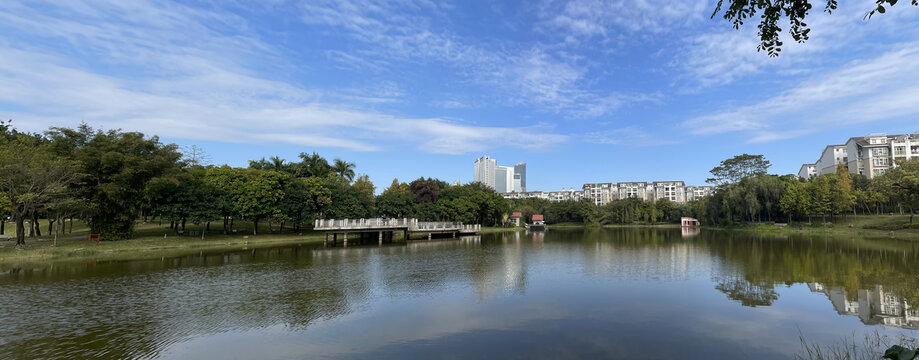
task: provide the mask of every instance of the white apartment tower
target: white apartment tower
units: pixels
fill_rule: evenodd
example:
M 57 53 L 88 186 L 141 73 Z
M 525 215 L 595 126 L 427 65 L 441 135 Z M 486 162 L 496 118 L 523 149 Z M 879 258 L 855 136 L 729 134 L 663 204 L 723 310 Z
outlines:
M 494 189 L 495 188 L 496 166 L 496 160 L 492 159 L 487 156 L 483 156 L 474 162 L 474 182 L 479 182 Z
M 514 170 L 512 167 L 500 166 L 495 166 L 495 184 L 494 188 L 497 193 L 505 193 L 514 192 L 515 188 L 514 177 Z

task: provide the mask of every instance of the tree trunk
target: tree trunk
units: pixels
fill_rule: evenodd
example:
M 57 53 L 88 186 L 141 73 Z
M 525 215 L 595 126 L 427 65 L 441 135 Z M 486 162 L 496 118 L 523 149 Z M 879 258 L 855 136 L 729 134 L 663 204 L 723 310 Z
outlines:
M 210 222 L 207 222 L 206 225 L 205 229 L 206 231 L 210 231 Z
M 910 225 L 914 224 L 913 223 L 914 215 L 914 210 L 912 209 L 910 209 Z
M 284 226 L 284 222 L 281 222 L 280 224 L 279 233 L 283 233 Z
M 49 222 L 48 233 L 49 235 L 53 234 L 53 225 L 55 221 L 53 218 L 52 220 L 49 216 Z
M 223 218 L 223 233 L 226 234 L 227 232 L 228 222 L 228 218 L 229 217 L 225 216 Z
M 0 235 L 6 234 L 5 233 L 5 225 L 6 221 L 4 217 L 3 219 L 0 219 Z
M 33 213 L 33 220 L 34 224 L 35 234 L 38 238 L 42 236 L 37 211 Z
M 72 234 L 73 228 L 73 217 L 70 217 L 69 225 L 69 229 L 68 233 L 71 234 Z
M 258 225 L 258 219 L 254 219 L 253 222 L 253 235 L 257 235 Z
M 185 234 L 186 226 L 186 219 L 183 217 L 181 220 L 181 226 L 183 234 L 183 235 Z
M 24 218 L 21 214 L 18 216 L 16 216 L 16 222 L 17 226 L 16 231 L 17 241 L 16 245 L 25 245 L 25 231 Z

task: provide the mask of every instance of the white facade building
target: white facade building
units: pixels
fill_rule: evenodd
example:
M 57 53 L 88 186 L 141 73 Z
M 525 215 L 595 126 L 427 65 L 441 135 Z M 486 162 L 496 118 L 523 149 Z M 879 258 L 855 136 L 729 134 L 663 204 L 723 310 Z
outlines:
M 676 203 L 685 203 L 686 199 L 685 195 L 686 187 L 684 181 L 656 181 L 651 184 L 654 190 L 654 201 L 662 199 L 667 199 Z
M 495 166 L 495 185 L 494 189 L 499 193 L 507 193 L 515 191 L 514 182 L 514 168 L 503 166 Z
M 884 174 L 890 169 L 894 168 L 900 163 L 915 158 L 919 158 L 919 133 L 899 135 L 874 134 L 863 137 L 854 137 L 849 139 L 846 144 L 847 150 L 850 154 L 847 166 L 850 173 L 861 174 L 871 178 Z
M 685 192 L 685 198 L 687 202 L 699 199 L 706 196 L 714 194 L 714 186 L 687 186 Z
M 817 175 L 816 164 L 803 164 L 799 170 L 797 177 L 802 180 L 807 180 Z
M 665 199 L 681 204 L 713 194 L 715 189 L 713 186 L 686 186 L 683 181 L 657 181 L 652 183 L 644 182 L 599 183 L 590 183 L 584 184 L 581 190 L 570 189 L 545 193 L 537 191 L 529 192 L 505 193 L 504 197 L 510 199 L 541 198 L 553 201 L 577 200 L 586 199 L 597 205 L 604 205 L 616 200 L 631 198 L 636 198 L 646 201 L 654 201 Z
M 492 159 L 487 156 L 483 156 L 475 161 L 474 166 L 474 177 L 473 181 L 481 183 L 493 189 L 495 188 L 495 182 L 496 160 Z
M 846 145 L 828 145 L 822 152 L 821 156 L 815 164 L 816 172 L 817 175 L 830 174 L 836 173 L 837 166 L 840 164 L 846 165 L 848 159 Z

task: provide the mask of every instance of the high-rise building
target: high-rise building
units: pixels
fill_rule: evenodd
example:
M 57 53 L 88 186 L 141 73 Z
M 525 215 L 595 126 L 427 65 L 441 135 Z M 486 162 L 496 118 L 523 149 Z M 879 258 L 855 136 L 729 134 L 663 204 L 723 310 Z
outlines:
M 474 177 L 473 181 L 482 183 L 483 184 L 494 189 L 495 187 L 495 182 L 496 160 L 492 159 L 487 156 L 483 156 L 474 162 Z
M 520 192 L 526 192 L 526 163 L 519 163 L 514 166 L 513 177 L 513 191 Z
M 514 169 L 510 167 L 502 166 L 495 166 L 495 184 L 494 188 L 497 193 L 508 193 L 514 191 Z

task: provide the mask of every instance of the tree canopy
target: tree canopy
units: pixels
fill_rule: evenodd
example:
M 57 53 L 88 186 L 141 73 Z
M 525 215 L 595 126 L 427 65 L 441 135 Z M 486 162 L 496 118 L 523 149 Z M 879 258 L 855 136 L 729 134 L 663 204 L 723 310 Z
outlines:
M 783 18 L 787 18 L 790 36 L 797 42 L 804 43 L 809 39 L 810 27 L 804 22 L 813 6 L 811 0 L 772 1 L 768 0 L 719 0 L 714 11 L 711 16 L 713 18 L 723 11 L 723 18 L 733 23 L 734 29 L 739 29 L 748 18 L 752 19 L 759 13 L 760 20 L 758 25 L 760 41 L 757 51 L 766 51 L 770 57 L 778 56 L 783 45 L 780 36 L 783 30 L 779 24 Z M 872 9 L 866 9 L 865 19 L 870 18 L 874 15 L 886 13 L 888 7 L 892 7 L 901 1 L 897 0 L 875 0 L 876 6 Z M 831 13 L 839 8 L 836 0 L 824 0 L 815 1 L 823 6 L 823 11 Z M 919 0 L 910 0 L 912 5 L 919 6 Z

